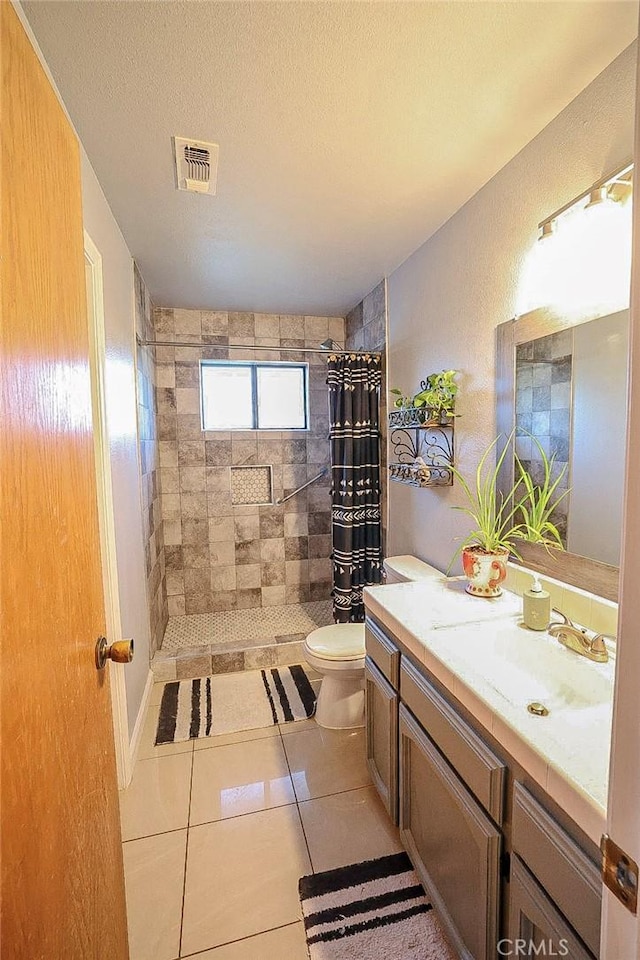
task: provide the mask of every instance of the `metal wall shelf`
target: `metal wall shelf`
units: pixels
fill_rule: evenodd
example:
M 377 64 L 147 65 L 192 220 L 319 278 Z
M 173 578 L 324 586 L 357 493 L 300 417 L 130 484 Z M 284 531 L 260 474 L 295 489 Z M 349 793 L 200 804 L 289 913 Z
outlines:
M 389 476 L 390 480 L 418 487 L 449 486 L 453 485 L 453 477 L 455 422 L 453 417 L 444 423 L 427 419 L 425 410 L 418 408 L 409 408 L 392 411 L 389 415 L 389 434 L 392 456 L 389 466 Z M 419 457 L 424 461 L 424 465 L 415 462 Z

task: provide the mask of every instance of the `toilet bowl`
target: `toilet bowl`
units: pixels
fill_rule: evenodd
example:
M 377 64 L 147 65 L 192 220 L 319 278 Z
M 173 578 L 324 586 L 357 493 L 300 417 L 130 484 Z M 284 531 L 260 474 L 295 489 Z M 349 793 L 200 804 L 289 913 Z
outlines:
M 365 651 L 365 628 L 363 623 L 339 623 L 319 628 L 309 634 L 304 643 L 304 652 L 307 663 L 323 677 L 316 705 L 315 719 L 319 726 L 331 729 L 340 729 L 360 727 L 364 726 L 364 673 Z
M 331 729 L 340 729 L 364 726 L 364 688 L 365 632 L 364 624 L 343 623 L 322 627 L 309 634 L 304 644 L 305 657 L 310 666 L 322 676 L 321 686 L 317 701 L 315 719 L 320 726 Z M 444 576 L 439 570 L 412 556 L 389 557 L 384 563 L 387 583 L 428 580 Z

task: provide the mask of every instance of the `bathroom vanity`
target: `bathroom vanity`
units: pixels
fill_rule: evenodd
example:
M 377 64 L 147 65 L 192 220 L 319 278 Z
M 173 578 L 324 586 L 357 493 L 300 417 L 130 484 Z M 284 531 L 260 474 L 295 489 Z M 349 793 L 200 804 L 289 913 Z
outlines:
M 554 955 L 586 960 L 599 956 L 601 885 L 598 844 L 604 829 L 614 663 L 595 664 L 562 647 L 547 634 L 528 631 L 521 623 L 521 598 L 507 592 L 495 601 L 478 600 L 464 594 L 464 581 L 443 579 L 426 584 L 410 583 L 371 588 L 366 591 L 366 729 L 368 761 L 373 781 L 455 948 L 462 957 L 484 960 L 514 954 L 510 941 L 525 940 Z

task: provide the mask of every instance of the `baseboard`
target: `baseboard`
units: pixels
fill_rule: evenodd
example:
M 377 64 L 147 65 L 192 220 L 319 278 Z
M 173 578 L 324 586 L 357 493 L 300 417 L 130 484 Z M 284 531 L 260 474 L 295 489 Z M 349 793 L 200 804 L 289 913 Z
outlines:
M 149 669 L 139 709 L 131 736 L 129 749 L 130 757 L 130 766 L 132 772 L 135 765 L 145 720 L 154 683 L 154 677 L 153 672 Z

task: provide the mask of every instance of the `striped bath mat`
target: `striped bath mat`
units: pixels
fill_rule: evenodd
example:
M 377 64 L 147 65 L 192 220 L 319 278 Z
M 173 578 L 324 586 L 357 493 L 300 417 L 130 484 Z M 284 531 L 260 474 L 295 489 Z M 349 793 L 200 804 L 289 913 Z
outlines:
M 303 665 L 293 665 L 274 669 L 223 674 L 198 679 L 170 682 L 166 684 L 163 692 L 155 741 L 156 745 L 230 733 L 304 719 L 314 715 L 316 696 Z
M 304 877 L 299 882 L 299 891 L 311 960 L 379 960 L 383 958 L 410 960 L 454 960 L 456 955 L 450 948 L 407 854 L 405 852 Z

